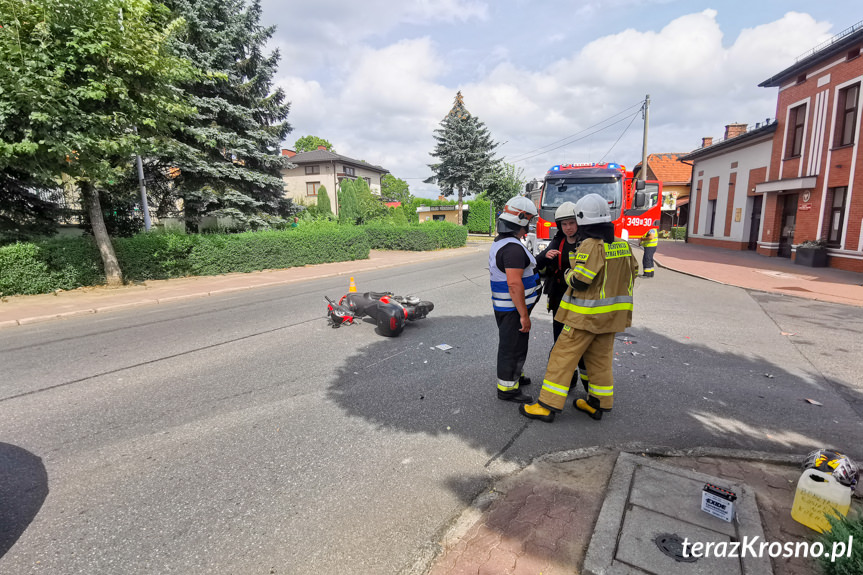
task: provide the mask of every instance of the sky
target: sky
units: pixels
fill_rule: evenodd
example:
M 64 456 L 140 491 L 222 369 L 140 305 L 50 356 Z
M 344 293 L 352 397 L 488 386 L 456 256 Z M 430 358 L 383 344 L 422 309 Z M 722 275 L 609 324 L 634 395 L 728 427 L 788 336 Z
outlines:
M 631 167 L 641 161 L 644 123 L 641 107 L 649 93 L 648 153 L 685 153 L 699 148 L 703 137 L 722 138 L 727 123 L 746 123 L 751 128 L 775 116 L 778 88 L 758 88 L 758 84 L 793 64 L 798 57 L 863 19 L 863 6 L 858 1 L 736 0 L 705 2 L 698 0 L 366 0 L 357 3 L 344 0 L 262 0 L 262 24 L 277 26 L 268 48 L 280 50 L 281 62 L 275 81 L 292 105 L 288 120 L 294 130 L 282 144 L 289 149 L 300 136 L 313 135 L 329 140 L 337 153 L 384 167 L 396 177 L 407 181 L 414 196 L 433 198 L 440 194 L 436 185 L 423 183 L 431 174 L 433 135 L 461 90 L 467 109 L 485 124 L 497 145 L 495 156 L 522 169 L 525 180 L 540 179 L 554 164 L 611 161 Z

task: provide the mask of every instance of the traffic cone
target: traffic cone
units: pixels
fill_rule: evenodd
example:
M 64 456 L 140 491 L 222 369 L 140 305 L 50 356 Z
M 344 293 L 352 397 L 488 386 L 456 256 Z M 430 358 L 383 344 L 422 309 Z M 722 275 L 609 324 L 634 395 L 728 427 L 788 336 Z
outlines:
M 350 277 L 349 292 L 357 292 L 357 290 L 355 282 L 354 277 Z

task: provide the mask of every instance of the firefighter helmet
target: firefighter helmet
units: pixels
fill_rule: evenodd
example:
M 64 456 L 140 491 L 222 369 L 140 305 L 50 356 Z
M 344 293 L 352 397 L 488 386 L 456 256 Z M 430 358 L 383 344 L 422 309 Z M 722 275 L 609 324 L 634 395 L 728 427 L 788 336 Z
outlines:
M 607 201 L 602 196 L 592 193 L 584 196 L 576 202 L 575 207 L 577 221 L 580 226 L 587 225 L 610 222 L 612 221 L 611 215 Z
M 518 227 L 527 227 L 532 219 L 538 215 L 536 207 L 532 201 L 523 196 L 516 196 L 507 201 L 499 218 L 499 219 L 514 224 Z
M 576 205 L 572 202 L 566 201 L 557 208 L 555 212 L 555 221 L 559 222 L 566 219 L 576 219 Z

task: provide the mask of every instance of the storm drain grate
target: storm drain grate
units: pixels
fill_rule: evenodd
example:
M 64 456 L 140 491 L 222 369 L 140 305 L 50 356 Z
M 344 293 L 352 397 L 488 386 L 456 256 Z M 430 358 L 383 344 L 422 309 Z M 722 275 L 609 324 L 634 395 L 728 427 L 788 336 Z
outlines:
M 675 534 L 660 534 L 653 540 L 658 548 L 666 555 L 679 562 L 693 563 L 697 561 L 697 558 L 690 555 L 686 556 L 683 552 L 683 545 L 684 539 Z

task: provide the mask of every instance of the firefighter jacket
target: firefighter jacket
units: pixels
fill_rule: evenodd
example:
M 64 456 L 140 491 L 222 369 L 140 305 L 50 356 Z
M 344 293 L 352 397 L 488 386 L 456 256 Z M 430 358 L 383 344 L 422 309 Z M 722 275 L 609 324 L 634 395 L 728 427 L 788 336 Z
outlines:
M 658 243 L 658 237 L 657 232 L 655 228 L 651 228 L 644 236 L 641 240 L 640 245 L 643 247 L 657 247 Z
M 489 256 L 489 267 L 493 310 L 502 312 L 517 311 L 510 295 L 505 271 L 497 267 L 496 258 L 498 251 L 505 245 L 512 243 L 518 244 L 528 256 L 530 263 L 524 270 L 522 277 L 525 295 L 525 303 L 529 309 L 537 302 L 541 294 L 539 282 L 539 275 L 536 271 L 536 259 L 524 246 L 519 240 L 513 237 L 508 237 L 493 243 Z
M 554 237 L 548 247 L 537 256 L 537 269 L 544 280 L 543 291 L 547 296 L 547 309 L 555 313 L 568 286 L 564 280 L 564 272 L 574 266 L 574 257 L 581 240 L 575 245 L 569 244 L 564 235 L 560 233 Z M 557 258 L 549 260 L 546 254 L 552 250 L 557 250 L 561 252 Z
M 638 273 L 638 262 L 632 254 L 627 242 L 615 236 L 613 243 L 604 243 L 601 239 L 589 238 L 582 242 L 575 257 L 573 269 L 567 272 L 566 279 L 570 286 L 565 293 L 554 319 L 571 327 L 596 334 L 622 332 L 631 325 L 633 305 L 633 285 Z M 573 279 L 588 285 L 587 290 L 577 291 L 571 287 Z

